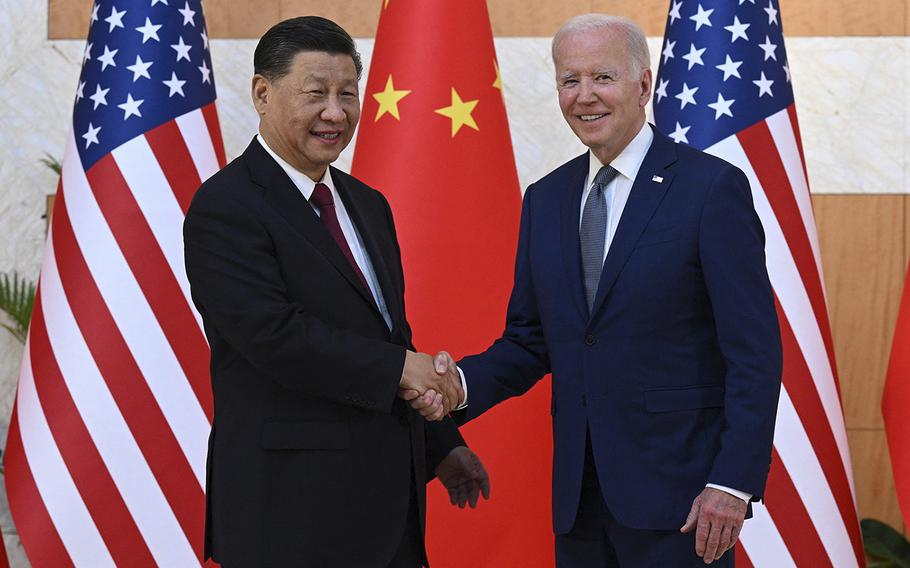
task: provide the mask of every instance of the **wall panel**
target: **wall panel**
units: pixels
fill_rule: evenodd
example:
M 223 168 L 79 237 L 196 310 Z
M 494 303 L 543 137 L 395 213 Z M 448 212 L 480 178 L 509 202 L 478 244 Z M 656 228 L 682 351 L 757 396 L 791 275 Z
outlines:
M 277 0 L 258 0 L 252 2 L 233 0 L 204 0 L 206 25 L 210 37 L 260 37 L 263 32 L 276 23 L 281 20 L 281 2 Z
M 852 457 L 857 504 L 860 518 L 876 518 L 885 522 L 899 530 L 905 529 L 896 497 L 886 439 L 883 430 L 849 430 L 848 436 Z
M 848 428 L 882 428 L 880 401 L 903 279 L 904 196 L 861 195 L 815 195 L 813 199 L 816 215 L 842 396 Z
M 354 37 L 373 37 L 382 0 L 347 0 L 343 2 L 328 2 L 322 0 L 204 0 L 211 38 L 257 38 L 273 23 L 283 18 L 310 13 L 337 19 Z M 874 2 L 857 2 L 853 0 L 781 0 L 781 12 L 788 36 L 906 36 L 910 27 L 910 0 L 878 0 Z M 669 0 L 497 0 L 488 0 L 494 34 L 498 36 L 549 36 L 570 16 L 591 11 L 601 11 L 629 16 L 639 22 L 649 36 L 663 36 Z M 84 39 L 93 0 L 48 0 L 48 38 L 53 39 Z
M 340 23 L 353 37 L 374 37 L 381 9 L 382 0 L 347 0 L 343 2 L 327 2 L 323 0 L 279 0 L 281 9 L 280 20 L 303 15 L 319 15 Z M 253 33 L 251 37 L 259 37 L 260 33 Z

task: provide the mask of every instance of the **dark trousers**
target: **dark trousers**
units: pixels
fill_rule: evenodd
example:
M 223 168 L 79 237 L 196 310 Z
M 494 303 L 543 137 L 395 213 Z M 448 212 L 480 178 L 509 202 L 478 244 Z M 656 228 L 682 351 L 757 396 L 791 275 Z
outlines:
M 586 450 L 581 498 L 574 526 L 568 534 L 556 535 L 556 568 L 672 568 L 705 567 L 704 561 L 695 553 L 694 531 L 685 535 L 677 530 L 645 530 L 622 526 L 611 514 L 603 499 L 589 439 L 586 443 Z M 729 551 L 709 565 L 718 568 L 734 568 L 733 552 Z M 685 522 L 681 518 L 680 526 Z
M 423 553 L 423 542 L 419 522 L 416 489 L 413 482 L 413 470 L 412 472 L 412 486 L 406 523 L 402 538 L 396 553 L 390 562 L 387 568 L 420 568 L 424 565 L 422 561 Z

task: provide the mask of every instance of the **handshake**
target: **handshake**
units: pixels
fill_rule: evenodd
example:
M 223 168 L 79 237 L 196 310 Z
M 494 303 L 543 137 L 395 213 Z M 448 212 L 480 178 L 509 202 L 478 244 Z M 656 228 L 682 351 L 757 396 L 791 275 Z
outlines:
M 427 420 L 439 421 L 464 402 L 465 396 L 459 372 L 452 357 L 446 351 L 440 351 L 434 358 L 427 354 L 406 351 L 406 359 L 399 386 L 399 397 L 405 400 Z

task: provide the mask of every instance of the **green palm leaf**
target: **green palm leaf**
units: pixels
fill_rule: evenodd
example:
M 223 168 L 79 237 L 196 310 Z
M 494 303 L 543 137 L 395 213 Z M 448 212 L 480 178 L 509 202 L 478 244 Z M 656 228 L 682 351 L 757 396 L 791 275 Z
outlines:
M 12 272 L 12 280 L 8 274 L 0 274 L 0 309 L 7 313 L 12 321 L 12 325 L 0 324 L 16 337 L 21 343 L 25 342 L 33 307 L 36 287 L 34 283 L 19 277 L 18 273 Z

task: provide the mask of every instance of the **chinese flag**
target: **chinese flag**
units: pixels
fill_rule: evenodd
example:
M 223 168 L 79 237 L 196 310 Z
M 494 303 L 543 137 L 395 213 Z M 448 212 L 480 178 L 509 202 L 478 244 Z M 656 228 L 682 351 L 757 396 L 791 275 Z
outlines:
M 907 414 L 910 409 L 910 270 L 908 270 L 897 320 L 882 402 L 882 409 L 898 499 L 905 523 L 910 526 L 910 419 Z
M 419 0 L 383 0 L 351 173 L 387 195 L 394 214 L 405 274 L 407 312 L 418 350 L 431 353 L 444 348 L 457 358 L 484 350 L 502 331 L 507 300 L 511 287 L 520 208 L 520 194 L 491 29 L 485 0 L 442 2 Z M 539 384 L 529 394 L 501 405 L 462 429 L 472 449 L 482 458 L 491 476 L 492 498 L 473 510 L 453 508 L 438 481 L 430 486 L 428 525 L 428 552 L 434 568 L 477 566 L 553 566 L 550 502 L 552 444 L 550 426 L 548 385 Z

